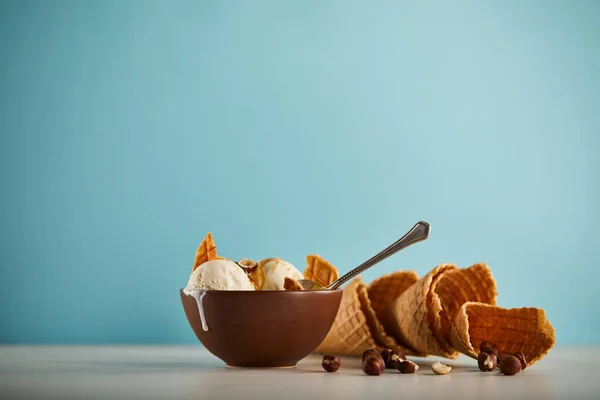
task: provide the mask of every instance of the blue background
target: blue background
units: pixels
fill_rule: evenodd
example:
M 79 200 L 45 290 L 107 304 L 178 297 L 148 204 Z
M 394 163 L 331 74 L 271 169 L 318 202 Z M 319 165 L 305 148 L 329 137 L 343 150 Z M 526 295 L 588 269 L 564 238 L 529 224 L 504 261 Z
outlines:
M 0 1 L 0 185 L 2 191 L 0 214 L 0 342 L 11 343 L 196 343 L 179 304 L 178 289 L 186 284 L 196 247 L 208 230 L 213 232 L 220 253 L 233 258 L 279 256 L 303 268 L 305 255 L 316 251 L 346 272 L 398 238 L 419 219 L 432 223 L 432 238 L 406 250 L 364 274 L 365 281 L 396 269 L 413 269 L 422 275 L 442 261 L 467 266 L 479 261 L 488 261 L 499 283 L 499 305 L 545 307 L 561 344 L 600 343 L 600 256 L 598 236 L 600 118 L 600 1 L 452 1 L 432 2 L 270 1 Z

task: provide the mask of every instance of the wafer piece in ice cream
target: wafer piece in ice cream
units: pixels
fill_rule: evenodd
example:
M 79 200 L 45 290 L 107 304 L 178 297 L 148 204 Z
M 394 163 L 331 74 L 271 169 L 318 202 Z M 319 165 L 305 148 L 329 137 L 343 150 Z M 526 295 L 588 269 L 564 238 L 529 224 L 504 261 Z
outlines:
M 303 290 L 303 288 L 298 281 L 292 278 L 286 277 L 284 279 L 284 289 L 287 291 L 292 291 Z
M 338 279 L 339 275 L 338 269 L 318 254 L 313 254 L 306 257 L 307 266 L 304 271 L 304 277 L 324 287 L 326 287 L 333 282 Z
M 193 264 L 192 272 L 199 266 L 204 263 L 211 260 L 218 259 L 216 246 L 213 240 L 211 232 L 208 232 L 207 234 L 197 249 L 195 257 L 194 266 Z

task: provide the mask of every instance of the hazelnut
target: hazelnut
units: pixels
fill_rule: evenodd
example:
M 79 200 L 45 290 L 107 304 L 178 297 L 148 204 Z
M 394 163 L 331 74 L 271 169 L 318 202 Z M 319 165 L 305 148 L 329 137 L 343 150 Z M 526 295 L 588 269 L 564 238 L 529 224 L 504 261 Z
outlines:
M 500 370 L 503 374 L 508 375 L 514 375 L 520 372 L 522 368 L 521 365 L 521 361 L 516 356 L 512 355 L 506 355 L 502 360 L 500 364 Z
M 510 354 L 518 358 L 521 363 L 521 368 L 522 370 L 526 369 L 527 365 L 525 355 L 521 352 L 515 352 Z
M 384 349 L 382 352 L 382 357 L 386 366 L 386 368 L 397 369 L 401 361 L 406 359 L 404 354 L 402 351 L 396 350 Z
M 497 367 L 498 363 L 497 357 L 495 353 L 489 354 L 484 352 L 480 352 L 478 356 L 478 366 L 481 371 L 487 372 L 492 371 Z
M 445 365 L 439 362 L 433 362 L 431 365 L 433 372 L 438 375 L 444 375 L 449 373 L 452 369 L 452 367 L 448 365 Z
M 333 355 L 325 355 L 322 360 L 322 366 L 325 371 L 330 372 L 335 372 L 339 369 L 340 365 L 340 361 L 338 357 Z
M 386 362 L 386 368 L 389 358 L 389 357 L 392 352 L 392 350 L 388 348 L 384 348 L 381 352 L 380 354 L 385 364 Z
M 247 275 L 249 275 L 257 269 L 258 265 L 259 264 L 255 261 L 250 259 L 245 258 L 235 263 L 242 268 Z
M 497 358 L 497 364 L 499 365 L 501 363 L 502 357 L 500 353 L 497 353 L 495 354 Z
M 364 351 L 362 355 L 362 360 L 364 361 L 367 356 L 371 355 L 375 355 L 379 356 L 379 352 L 375 349 L 369 349 L 365 351 Z
M 415 363 L 409 360 L 403 360 L 399 363 L 398 370 L 402 373 L 415 373 L 419 368 L 419 366 Z
M 489 354 L 495 354 L 497 357 L 499 354 L 499 350 L 497 345 L 493 343 L 483 340 L 480 344 L 480 352 L 486 353 Z
M 398 350 L 393 350 L 386 365 L 389 368 L 398 369 L 399 366 L 402 361 L 406 360 L 406 358 L 403 352 Z
M 385 368 L 385 364 L 381 356 L 377 355 L 371 355 L 366 357 L 363 361 L 362 368 L 364 372 L 368 375 L 379 375 L 383 373 Z

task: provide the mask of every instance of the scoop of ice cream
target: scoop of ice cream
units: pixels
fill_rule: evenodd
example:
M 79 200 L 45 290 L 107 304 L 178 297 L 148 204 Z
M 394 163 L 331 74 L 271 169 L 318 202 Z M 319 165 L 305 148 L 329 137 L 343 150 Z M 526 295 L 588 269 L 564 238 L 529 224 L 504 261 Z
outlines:
M 271 258 L 260 261 L 256 270 L 252 272 L 250 276 L 256 284 L 259 290 L 284 290 L 284 281 L 286 277 L 298 280 L 303 279 L 303 274 L 290 263 L 281 259 L 275 258 Z
M 255 290 L 255 287 L 242 268 L 238 266 L 235 262 L 228 260 L 211 260 L 202 264 L 195 269 L 189 279 L 187 286 L 189 288 L 195 288 L 209 290 Z

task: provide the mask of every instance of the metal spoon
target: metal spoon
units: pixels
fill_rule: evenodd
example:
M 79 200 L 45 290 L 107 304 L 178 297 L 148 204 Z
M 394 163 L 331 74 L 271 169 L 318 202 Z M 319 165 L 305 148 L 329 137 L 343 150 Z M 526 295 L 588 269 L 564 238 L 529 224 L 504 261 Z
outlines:
M 421 221 L 416 224 L 402 237 L 394 243 L 370 259 L 330 284 L 324 288 L 320 285 L 312 280 L 304 279 L 298 281 L 304 290 L 319 290 L 324 289 L 329 290 L 333 290 L 338 288 L 348 281 L 376 264 L 403 249 L 411 245 L 427 239 L 430 233 L 430 225 L 425 222 Z

